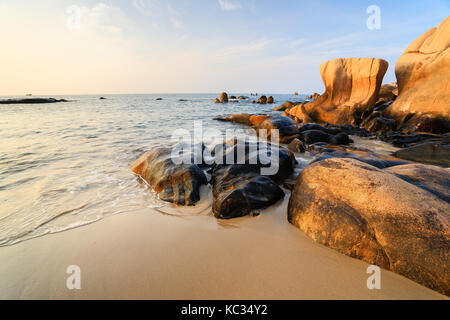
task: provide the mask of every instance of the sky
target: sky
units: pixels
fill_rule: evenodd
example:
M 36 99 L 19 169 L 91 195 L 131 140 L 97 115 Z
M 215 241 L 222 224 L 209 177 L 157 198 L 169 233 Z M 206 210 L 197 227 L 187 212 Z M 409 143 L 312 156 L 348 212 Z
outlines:
M 232 93 L 291 93 L 295 91 L 302 93 L 323 92 L 324 88 L 319 72 L 320 64 L 330 59 L 350 57 L 371 57 L 382 58 L 390 62 L 384 83 L 395 81 L 395 62 L 410 43 L 428 29 L 439 25 L 450 13 L 450 0 L 380 1 L 243 0 L 87 0 L 83 1 L 71 0 L 0 0 L 0 95 L 21 95 L 29 93 L 37 95 L 147 93 L 214 93 L 224 91 Z M 367 8 L 374 5 L 379 8 L 379 19 L 374 20 L 374 11 Z

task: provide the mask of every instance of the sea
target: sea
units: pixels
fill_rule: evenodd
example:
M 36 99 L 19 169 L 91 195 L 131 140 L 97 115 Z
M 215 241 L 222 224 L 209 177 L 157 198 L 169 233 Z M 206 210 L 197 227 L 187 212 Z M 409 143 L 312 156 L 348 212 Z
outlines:
M 12 245 L 25 240 L 90 224 L 113 215 L 124 214 L 145 208 L 162 208 L 168 204 L 162 202 L 151 189 L 130 171 L 129 165 L 145 152 L 157 146 L 168 146 L 173 144 L 172 135 L 176 129 L 185 129 L 193 133 L 195 121 L 201 121 L 203 128 L 216 129 L 223 132 L 240 126 L 236 124 L 212 120 L 216 117 L 236 113 L 282 113 L 271 109 L 287 100 L 294 101 L 306 100 L 304 95 L 273 94 L 275 104 L 259 105 L 250 102 L 257 98 L 247 93 L 235 93 L 236 96 L 243 95 L 250 98 L 235 103 L 217 104 L 213 101 L 219 94 L 161 94 L 103 95 L 104 99 L 99 95 L 51 96 L 58 99 L 65 99 L 69 102 L 42 104 L 0 104 L 0 246 Z M 297 155 L 300 165 L 306 166 L 313 158 L 307 153 Z M 387 146 L 360 140 L 358 144 L 389 151 Z M 4 99 L 25 97 L 0 97 Z M 210 212 L 210 206 L 202 209 Z

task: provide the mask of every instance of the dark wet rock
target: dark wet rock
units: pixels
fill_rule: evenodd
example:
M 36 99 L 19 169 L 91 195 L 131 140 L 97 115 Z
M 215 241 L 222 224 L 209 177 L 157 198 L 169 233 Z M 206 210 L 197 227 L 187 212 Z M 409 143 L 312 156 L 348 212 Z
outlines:
M 274 204 L 283 198 L 285 194 L 276 182 L 280 183 L 287 177 L 293 173 L 296 162 L 294 155 L 290 151 L 276 148 L 279 156 L 278 160 L 274 156 L 274 163 L 266 164 L 261 162 L 258 156 L 260 148 L 263 148 L 267 144 L 245 143 L 245 151 L 242 155 L 239 150 L 239 145 L 234 140 L 232 144 L 224 145 L 228 148 L 223 157 L 223 164 L 217 164 L 212 168 L 213 204 L 212 209 L 215 217 L 223 219 L 227 219 L 249 215 L 257 215 L 259 210 Z M 268 175 L 263 175 L 261 169 L 276 165 L 279 169 Z M 231 155 L 234 164 L 226 164 Z M 273 154 L 270 149 L 267 153 L 269 157 Z
M 184 102 L 189 101 L 186 99 L 180 99 L 177 101 Z
M 232 95 L 228 97 L 230 98 L 228 99 L 237 99 L 236 96 Z
M 328 139 L 328 143 L 332 144 L 333 145 L 348 145 L 350 142 L 351 141 L 349 137 L 346 133 L 339 133 L 333 136 L 332 136 Z
M 443 135 L 439 135 L 430 133 L 421 133 L 417 132 L 409 134 L 398 132 L 393 131 L 380 135 L 379 138 L 383 141 L 388 142 L 395 146 L 395 147 L 404 148 L 410 147 L 420 143 L 428 142 L 443 143 L 448 139 L 448 134 Z
M 173 162 L 172 152 L 173 148 L 157 148 L 148 152 L 143 155 L 131 165 L 130 169 L 144 180 L 158 193 L 161 200 L 171 202 L 180 205 L 193 205 L 200 200 L 200 195 L 199 190 L 200 186 L 207 183 L 207 179 L 201 168 L 196 164 L 177 164 Z M 192 151 L 188 154 L 191 159 L 194 155 Z M 177 149 L 180 145 L 173 147 Z M 199 163 L 202 162 L 201 155 Z
M 275 115 L 269 117 L 263 122 L 258 126 L 258 129 L 263 129 L 267 130 L 267 139 L 270 139 L 272 135 L 272 130 L 274 129 L 278 130 L 279 136 L 279 143 L 288 143 L 294 139 L 299 137 L 298 130 L 293 120 L 287 117 Z
M 317 130 L 322 131 L 330 135 L 336 135 L 340 133 L 344 133 L 348 135 L 354 135 L 364 137 L 370 136 L 370 134 L 367 130 L 363 128 L 350 125 L 338 125 L 326 124 L 320 125 L 316 123 L 307 123 L 299 126 L 299 132 L 301 133 L 305 131 L 312 130 Z
M 302 125 L 299 129 L 300 134 L 304 141 L 309 144 L 313 144 L 319 142 L 327 142 L 331 144 L 338 145 L 346 145 L 352 142 L 347 133 L 343 129 L 334 126 L 326 127 L 313 123 Z
M 249 98 L 246 96 L 240 96 L 236 98 L 239 100 L 245 100 Z
M 266 104 L 273 104 L 274 103 L 274 99 L 273 96 L 270 96 L 268 97 L 266 102 L 268 103 Z
M 0 100 L 0 104 L 35 104 L 54 103 L 63 102 L 67 102 L 69 101 L 65 99 L 45 98 L 25 98 L 23 99 L 12 99 Z
M 157 101 L 159 101 L 163 100 L 163 98 L 156 98 Z
M 450 174 L 447 169 L 417 164 L 390 168 L 385 171 L 353 159 L 328 159 L 310 165 L 298 176 L 290 198 L 288 209 L 288 220 L 304 232 L 315 241 L 350 256 L 395 272 L 441 293 L 450 295 L 450 276 L 448 272 L 448 266 L 450 262 L 450 204 L 442 199 L 442 193 L 448 182 Z M 447 176 L 437 183 L 432 180 L 439 175 Z
M 217 98 L 215 98 L 214 101 L 214 103 L 220 103 L 220 100 Z
M 326 159 L 335 158 L 348 158 L 357 160 L 371 165 L 378 168 L 382 169 L 394 166 L 400 165 L 409 164 L 410 162 L 392 156 L 377 154 L 365 149 L 347 148 L 348 147 L 328 145 L 324 143 L 320 144 L 316 144 L 309 147 L 309 151 L 318 156 L 313 162 L 318 162 Z
M 334 135 L 342 132 L 342 130 L 335 127 L 328 128 L 324 126 L 314 123 L 308 123 L 303 125 L 299 128 L 299 132 L 302 132 L 310 130 L 317 130 L 330 134 Z
M 391 173 L 404 180 L 435 195 L 450 204 L 450 169 L 438 167 L 433 165 L 428 165 L 413 163 L 409 164 L 391 167 L 384 170 L 385 171 Z
M 213 204 L 212 208 L 214 216 L 221 219 L 229 219 L 249 215 L 258 215 L 258 210 L 265 208 L 274 204 L 284 197 L 284 193 L 280 187 L 270 178 L 266 176 L 262 176 L 251 167 L 244 165 L 232 165 L 219 168 L 213 171 L 213 177 L 211 182 L 213 187 Z
M 297 138 L 294 138 L 288 145 L 288 149 L 294 152 L 298 153 L 302 153 L 306 151 L 306 149 L 303 142 Z
M 393 155 L 399 158 L 410 160 L 418 162 L 427 163 L 445 166 L 450 168 L 450 145 L 429 142 L 415 145 L 414 146 L 396 151 Z
M 105 100 L 107 98 L 103 97 L 100 97 L 99 100 Z
M 383 117 L 380 112 L 374 112 L 373 114 L 368 117 L 362 122 L 361 126 L 368 130 L 369 132 L 376 133 L 384 133 L 392 131 L 395 129 L 395 125 L 394 120 L 387 118 Z
M 308 144 L 313 144 L 319 142 L 328 142 L 330 135 L 327 133 L 323 131 L 314 129 L 310 129 L 310 130 L 303 131 L 300 133 L 303 140 Z
M 215 163 L 213 170 L 230 165 L 229 163 L 236 164 L 244 164 L 249 167 L 253 167 L 255 171 L 261 172 L 260 168 L 266 168 L 275 167 L 277 171 L 267 175 L 279 184 L 281 182 L 292 174 L 297 163 L 294 154 L 289 150 L 273 146 L 269 143 L 241 142 L 240 140 L 235 139 L 223 145 L 224 151 L 222 161 Z M 268 157 L 263 161 L 261 161 L 260 152 Z M 273 153 L 273 158 L 271 162 L 266 164 Z M 246 146 L 241 150 L 242 146 Z

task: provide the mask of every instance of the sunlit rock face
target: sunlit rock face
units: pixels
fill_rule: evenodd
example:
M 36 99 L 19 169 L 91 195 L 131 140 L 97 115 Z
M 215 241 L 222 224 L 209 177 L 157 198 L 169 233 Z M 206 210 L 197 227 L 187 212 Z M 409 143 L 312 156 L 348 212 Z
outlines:
M 400 129 L 412 131 L 423 131 L 441 133 L 450 131 L 450 17 L 448 17 L 436 28 L 432 28 L 413 41 L 397 61 L 395 71 L 398 83 L 398 97 L 392 105 L 386 110 L 389 115 L 396 119 Z
M 388 64 L 385 60 L 372 58 L 340 58 L 323 63 L 320 67 L 320 73 L 326 89 L 325 93 L 313 101 L 304 105 L 299 105 L 289 110 L 289 114 L 300 119 L 304 122 L 324 122 L 334 124 L 359 124 L 363 113 L 372 109 L 377 99 L 383 77 L 388 68 Z

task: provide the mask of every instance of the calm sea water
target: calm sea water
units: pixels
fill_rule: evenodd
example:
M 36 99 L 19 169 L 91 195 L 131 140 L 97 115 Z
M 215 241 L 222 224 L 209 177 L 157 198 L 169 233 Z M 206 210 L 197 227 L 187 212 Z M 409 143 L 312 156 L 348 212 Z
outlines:
M 123 214 L 143 208 L 153 208 L 165 205 L 129 171 L 128 166 L 144 152 L 158 145 L 169 145 L 173 129 L 184 128 L 193 131 L 193 120 L 202 120 L 205 127 L 223 130 L 236 125 L 211 120 L 216 116 L 232 113 L 268 113 L 275 106 L 287 100 L 296 101 L 305 97 L 286 95 L 274 95 L 275 105 L 254 105 L 247 101 L 225 104 L 214 104 L 213 99 L 218 95 L 208 94 L 179 94 L 159 95 L 108 95 L 106 100 L 99 100 L 99 96 L 58 96 L 72 101 L 65 103 L 22 105 L 0 105 L 0 246 L 12 244 L 41 235 L 62 231 L 97 221 L 110 215 Z M 155 98 L 164 98 L 160 102 Z M 189 101 L 178 101 L 185 98 Z

